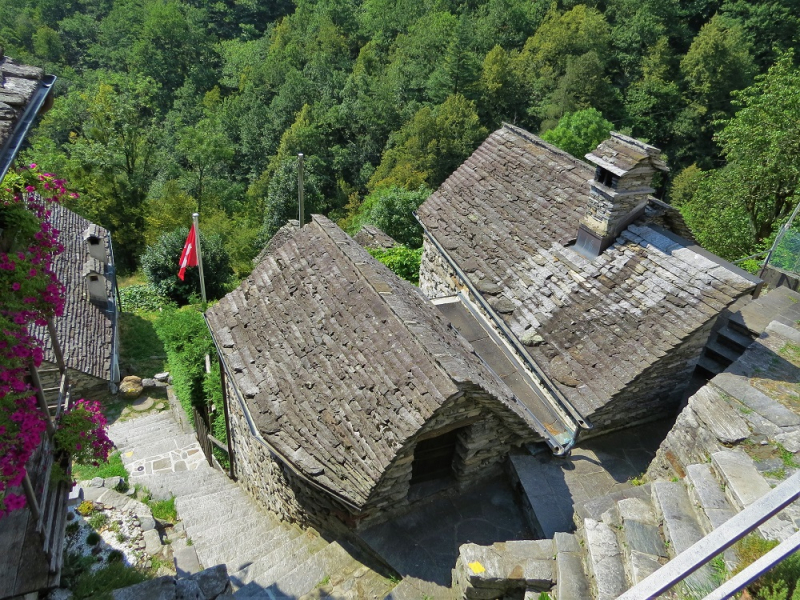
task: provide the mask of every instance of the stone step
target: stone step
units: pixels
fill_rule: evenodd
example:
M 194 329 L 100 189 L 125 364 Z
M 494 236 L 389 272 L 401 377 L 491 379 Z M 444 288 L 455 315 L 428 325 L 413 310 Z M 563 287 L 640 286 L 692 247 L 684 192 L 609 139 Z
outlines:
M 249 552 L 248 547 L 267 545 L 272 543 L 277 539 L 285 536 L 285 531 L 296 531 L 293 527 L 286 527 L 279 522 L 270 520 L 260 513 L 247 513 L 247 514 L 211 527 L 192 527 L 187 529 L 196 539 L 199 543 L 208 545 L 212 550 L 205 555 L 221 554 L 230 557 Z M 247 547 L 235 545 L 244 540 L 254 540 Z
M 676 556 L 704 537 L 704 533 L 698 521 L 685 487 L 681 482 L 656 481 L 652 483 L 653 505 L 657 516 L 661 521 L 662 529 L 670 557 Z M 686 584 L 690 589 L 709 590 L 713 589 L 713 573 L 710 565 L 705 565 L 686 579 Z
M 617 509 L 619 520 L 618 537 L 621 543 L 625 560 L 626 572 L 631 585 L 636 585 L 648 576 L 656 571 L 666 562 L 667 556 L 665 545 L 660 533 L 657 520 L 651 503 L 638 498 L 621 499 L 617 504 Z
M 231 485 L 221 490 L 209 493 L 202 492 L 191 496 L 184 496 L 178 499 L 178 503 L 179 509 L 196 515 L 205 511 L 216 512 L 218 515 L 224 506 L 224 512 L 231 513 L 230 508 L 234 505 L 239 505 L 252 502 L 246 492 L 231 481 Z
M 697 368 L 701 369 L 707 373 L 712 377 L 721 373 L 726 369 L 728 365 L 719 362 L 705 353 L 703 353 L 698 361 Z
M 159 456 L 186 449 L 197 450 L 202 452 L 194 434 L 180 434 L 173 436 L 163 437 L 152 443 L 122 452 L 121 456 L 123 464 L 127 465 L 139 460 Z
M 230 544 L 217 543 L 210 546 L 209 551 L 204 553 L 208 558 L 209 564 L 216 562 L 225 562 L 233 573 L 240 570 L 271 552 L 282 544 L 301 535 L 303 531 L 293 527 L 278 527 L 261 536 L 248 536 L 248 543 Z
M 294 569 L 298 563 L 307 560 L 309 556 L 324 547 L 327 543 L 309 530 L 299 536 L 282 543 L 247 567 L 235 572 L 236 577 L 240 580 L 242 586 L 253 582 L 262 587 L 273 585 L 281 577 L 286 575 Z
M 195 494 L 199 488 L 206 494 L 222 490 L 234 484 L 224 476 L 218 478 L 212 474 L 218 473 L 209 467 L 203 469 L 158 475 L 148 475 L 132 478 L 133 483 L 140 483 L 146 487 L 152 492 L 154 497 L 161 492 L 172 495 L 185 497 L 188 493 Z
M 109 426 L 109 434 L 112 439 L 118 440 L 123 444 L 128 440 L 157 431 L 161 431 L 178 427 L 177 423 L 169 413 L 157 413 L 157 414 L 141 416 L 121 423 L 115 423 Z
M 726 497 L 737 510 L 742 510 L 769 492 L 772 488 L 758 471 L 752 459 L 741 449 L 717 451 L 711 455 L 713 468 L 725 486 Z M 766 539 L 784 540 L 791 536 L 795 530 L 793 525 L 784 514 L 779 514 L 759 526 L 758 530 Z
M 628 588 L 622 556 L 616 535 L 609 525 L 591 518 L 585 518 L 583 522 L 583 532 L 586 550 L 586 563 L 592 591 L 592 597 L 596 600 L 614 600 Z
M 555 599 L 560 600 L 584 600 L 589 597 L 589 582 L 583 564 L 581 547 L 576 535 L 568 533 L 556 533 L 554 537 L 556 552 L 556 584 Z M 539 597 L 537 593 L 534 597 Z
M 188 434 L 181 430 L 178 425 L 173 422 L 169 426 L 149 428 L 145 430 L 129 435 L 113 438 L 118 448 L 123 449 L 127 451 L 135 449 L 147 450 L 153 444 L 165 440 L 186 435 L 194 435 L 191 433 Z
M 726 324 L 726 326 L 722 327 L 717 333 L 717 341 L 722 345 L 726 346 L 731 349 L 736 351 L 740 355 L 751 345 L 754 340 L 753 335 L 745 335 Z
M 703 510 L 697 511 L 700 517 L 700 523 L 706 534 L 717 528 L 736 514 L 714 474 L 712 467 L 708 464 L 693 464 L 686 467 L 686 476 L 685 480 L 691 500 Z
M 738 360 L 740 353 L 716 341 L 709 341 L 705 348 L 706 354 L 708 355 L 717 362 L 726 366 L 726 367 Z

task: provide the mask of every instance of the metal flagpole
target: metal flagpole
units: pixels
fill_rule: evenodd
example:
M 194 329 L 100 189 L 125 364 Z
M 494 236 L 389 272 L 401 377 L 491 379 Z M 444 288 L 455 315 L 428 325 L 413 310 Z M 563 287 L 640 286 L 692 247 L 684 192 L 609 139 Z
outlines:
M 298 153 L 298 191 L 299 213 L 299 227 L 302 228 L 304 224 L 304 187 L 303 178 L 304 160 L 304 156 L 302 153 Z
M 204 306 L 207 302 L 203 270 L 203 264 L 201 250 L 199 224 L 199 213 L 193 213 L 192 217 L 195 233 L 196 241 L 195 239 L 198 263 L 201 291 L 201 296 Z

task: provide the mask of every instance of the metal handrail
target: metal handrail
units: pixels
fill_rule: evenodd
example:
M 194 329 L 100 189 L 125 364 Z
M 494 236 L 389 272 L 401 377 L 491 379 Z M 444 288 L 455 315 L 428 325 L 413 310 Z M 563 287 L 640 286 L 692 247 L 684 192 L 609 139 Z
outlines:
M 800 497 L 800 470 L 789 478 L 680 554 L 671 561 L 617 598 L 617 600 L 648 600 L 656 597 L 680 582 L 700 568 Z M 732 594 L 742 589 L 751 581 L 786 557 L 777 552 L 770 559 L 760 564 L 746 581 L 737 580 L 734 585 L 740 586 L 728 591 Z M 790 540 L 799 545 L 796 534 Z M 708 598 L 717 598 L 713 595 Z

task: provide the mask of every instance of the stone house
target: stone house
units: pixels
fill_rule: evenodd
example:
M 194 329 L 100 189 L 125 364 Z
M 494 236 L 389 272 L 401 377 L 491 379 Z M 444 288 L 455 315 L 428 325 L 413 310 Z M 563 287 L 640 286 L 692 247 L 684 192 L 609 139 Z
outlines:
M 438 302 L 454 301 L 480 313 L 518 358 L 579 425 L 601 432 L 675 414 L 717 316 L 739 297 L 753 292 L 760 280 L 696 246 L 678 211 L 653 197 L 653 175 L 666 169 L 658 149 L 615 132 L 586 157 L 588 165 L 516 126 L 506 125 L 492 134 L 419 208 L 417 215 L 425 234 L 420 279 L 421 291 Z M 565 431 L 577 435 L 577 429 L 565 423 Z
M 267 508 L 285 518 L 344 532 L 363 527 L 405 510 L 432 493 L 453 493 L 498 472 L 512 447 L 542 440 L 546 432 L 501 378 L 496 375 L 417 288 L 398 278 L 328 219 L 317 215 L 264 257 L 248 279 L 205 313 L 219 354 L 235 474 L 242 485 Z
M 51 224 L 60 231 L 59 238 L 65 250 L 55 257 L 53 268 L 65 288 L 65 303 L 63 316 L 52 320 L 62 351 L 75 399 L 110 389 L 114 392 L 120 380 L 117 290 L 113 251 L 109 232 L 57 203 L 51 207 Z M 59 376 L 51 340 L 44 328 L 37 328 L 34 333 L 45 341 L 45 353 L 40 375 L 45 389 L 54 387 Z

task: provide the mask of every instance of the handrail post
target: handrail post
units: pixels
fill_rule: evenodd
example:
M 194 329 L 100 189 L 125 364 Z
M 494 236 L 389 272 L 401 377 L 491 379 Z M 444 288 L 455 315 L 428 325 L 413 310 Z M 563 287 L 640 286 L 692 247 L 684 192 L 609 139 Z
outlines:
M 41 516 L 39 504 L 36 498 L 31 481 L 27 473 L 26 473 L 23 479 L 23 488 L 29 508 L 33 517 L 34 521 L 38 522 Z
M 52 348 L 56 358 L 56 362 L 62 374 L 65 372 L 66 368 L 62 350 L 59 343 L 56 329 L 53 322 L 52 317 L 47 317 L 47 327 L 51 340 Z
M 46 430 L 49 437 L 52 438 L 55 433 L 55 429 L 46 400 L 42 391 L 42 386 L 37 369 L 32 360 L 29 363 L 29 374 L 33 385 L 36 389 L 35 394 L 37 398 L 41 412 L 46 416 Z

